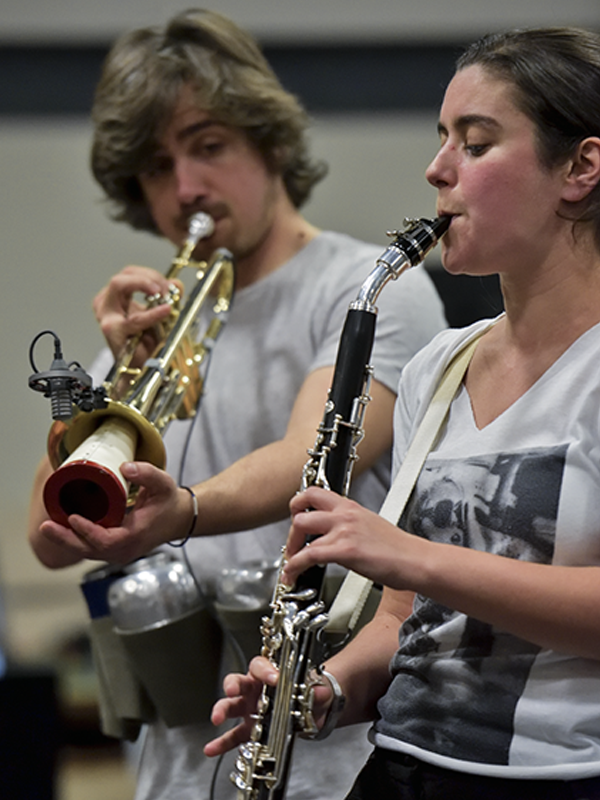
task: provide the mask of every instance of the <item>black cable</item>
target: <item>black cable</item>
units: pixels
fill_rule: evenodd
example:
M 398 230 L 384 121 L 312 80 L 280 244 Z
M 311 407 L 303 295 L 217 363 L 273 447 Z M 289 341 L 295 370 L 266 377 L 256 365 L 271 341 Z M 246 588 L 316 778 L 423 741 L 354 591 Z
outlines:
M 243 670 L 247 670 L 248 664 L 242 649 L 232 633 L 222 624 L 213 605 L 206 596 L 195 573 L 187 551 L 187 542 L 180 549 L 186 565 L 196 586 L 201 598 L 214 616 L 222 629 L 225 638 L 232 648 L 238 658 Z M 178 485 L 182 486 L 184 473 L 192 436 L 202 398 L 202 393 L 197 402 L 194 416 L 190 422 L 188 430 L 185 437 L 183 449 L 179 465 L 177 481 Z M 222 754 L 217 760 L 212 777 L 209 790 L 209 800 L 216 800 L 215 794 L 219 772 L 226 754 Z M 207 366 L 204 376 L 204 385 L 207 379 L 211 358 Z
M 29 350 L 29 361 L 34 373 L 38 373 L 39 371 L 34 361 L 33 354 L 35 346 L 41 337 L 45 335 L 51 335 L 54 339 L 54 359 L 62 359 L 61 343 L 57 334 L 50 330 L 44 330 L 37 334 L 31 342 Z

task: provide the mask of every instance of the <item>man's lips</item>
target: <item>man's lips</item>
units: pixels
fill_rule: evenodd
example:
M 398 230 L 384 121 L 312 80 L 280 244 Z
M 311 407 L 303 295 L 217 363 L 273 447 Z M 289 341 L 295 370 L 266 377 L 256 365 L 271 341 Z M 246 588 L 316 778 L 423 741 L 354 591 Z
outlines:
M 213 209 L 203 207 L 201 208 L 196 208 L 191 211 L 186 210 L 186 212 L 179 215 L 177 223 L 180 228 L 187 230 L 190 217 L 197 213 L 201 212 L 206 214 L 211 217 L 215 225 L 215 226 L 219 223 L 221 219 L 225 217 L 227 213 L 224 207 L 215 208 Z

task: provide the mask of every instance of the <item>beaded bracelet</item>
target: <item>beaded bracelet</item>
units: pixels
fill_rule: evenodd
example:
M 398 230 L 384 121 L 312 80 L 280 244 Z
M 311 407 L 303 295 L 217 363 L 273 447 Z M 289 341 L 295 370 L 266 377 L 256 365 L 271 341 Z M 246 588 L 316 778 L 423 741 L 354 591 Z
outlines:
M 193 519 L 188 533 L 183 539 L 176 541 L 170 541 L 169 544 L 174 547 L 183 547 L 191 537 L 195 529 L 198 517 L 198 504 L 197 497 L 190 487 L 181 485 L 179 488 L 186 490 L 191 495 L 193 504 Z

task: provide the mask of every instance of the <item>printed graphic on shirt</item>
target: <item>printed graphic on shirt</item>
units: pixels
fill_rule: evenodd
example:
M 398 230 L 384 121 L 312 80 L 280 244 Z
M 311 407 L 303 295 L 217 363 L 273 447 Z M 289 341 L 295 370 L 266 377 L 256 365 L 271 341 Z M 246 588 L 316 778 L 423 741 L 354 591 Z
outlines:
M 539 647 L 440 605 L 422 596 L 417 596 L 412 614 L 401 629 L 399 650 L 392 663 L 393 685 L 379 705 L 383 718 L 377 730 L 427 750 L 455 758 L 488 763 L 507 764 L 515 709 Z M 399 525 L 429 540 L 457 545 L 516 559 L 548 563 L 552 561 L 560 490 L 565 464 L 566 446 L 521 452 L 494 454 L 453 461 L 429 458 Z

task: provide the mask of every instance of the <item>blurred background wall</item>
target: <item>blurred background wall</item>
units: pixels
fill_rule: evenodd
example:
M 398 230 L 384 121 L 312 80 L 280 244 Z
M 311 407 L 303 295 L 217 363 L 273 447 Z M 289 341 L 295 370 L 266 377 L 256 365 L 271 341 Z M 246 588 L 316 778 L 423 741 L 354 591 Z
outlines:
M 85 625 L 86 616 L 77 586 L 83 567 L 52 574 L 37 564 L 24 542 L 28 499 L 34 467 L 43 452 L 50 423 L 49 402 L 27 388 L 29 343 L 38 332 L 50 327 L 61 336 L 66 360 L 88 364 L 102 342 L 91 312 L 90 299 L 109 277 L 127 263 L 147 264 L 164 272 L 173 254 L 170 245 L 110 222 L 88 171 L 89 109 L 102 58 L 113 38 L 125 29 L 160 23 L 189 4 L 163 0 L 1 0 L 0 9 L 0 251 L 2 283 L 0 291 L 2 406 L 0 441 L 0 591 L 4 598 L 8 650 L 17 662 L 34 663 L 50 658 L 58 643 Z M 285 85 L 301 97 L 313 117 L 313 151 L 330 163 L 330 175 L 316 191 L 306 213 L 317 225 L 341 230 L 386 245 L 385 230 L 399 226 L 405 216 L 433 215 L 436 195 L 423 179 L 423 170 L 437 148 L 437 108 L 460 47 L 483 32 L 521 25 L 572 24 L 600 28 L 599 0 L 503 0 L 502 4 L 473 0 L 368 0 L 223 0 L 215 7 L 255 33 Z M 48 346 L 36 350 L 40 370 L 48 367 L 52 355 Z

